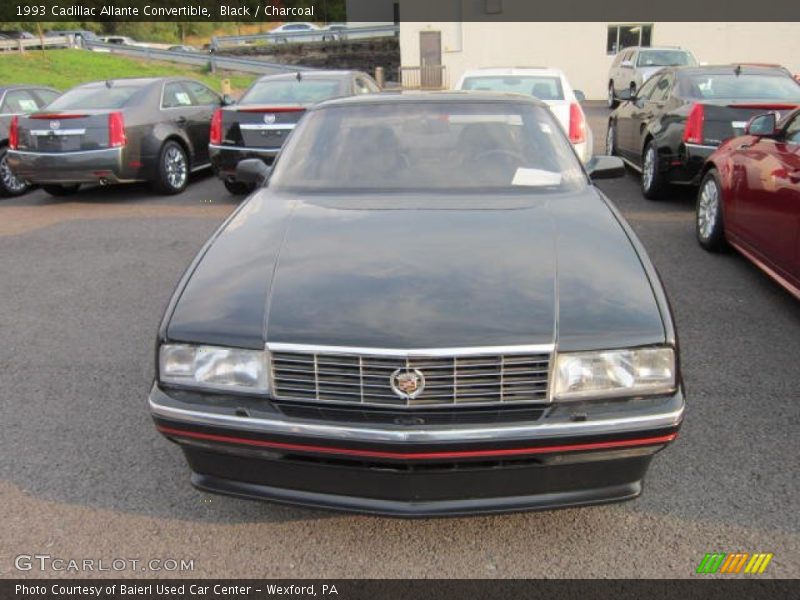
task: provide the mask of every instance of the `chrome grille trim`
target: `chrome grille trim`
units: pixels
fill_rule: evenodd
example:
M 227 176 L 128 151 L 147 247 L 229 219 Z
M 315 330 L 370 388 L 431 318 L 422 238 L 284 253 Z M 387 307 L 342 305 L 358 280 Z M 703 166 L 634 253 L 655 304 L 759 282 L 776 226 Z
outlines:
M 442 407 L 542 403 L 549 402 L 549 377 L 554 349 L 553 344 L 459 348 L 413 349 L 409 350 L 303 345 L 273 343 L 266 345 L 270 358 L 270 377 L 273 396 L 278 400 L 389 407 Z M 419 369 L 425 376 L 426 386 L 415 399 L 402 398 L 392 391 L 389 378 L 395 369 Z

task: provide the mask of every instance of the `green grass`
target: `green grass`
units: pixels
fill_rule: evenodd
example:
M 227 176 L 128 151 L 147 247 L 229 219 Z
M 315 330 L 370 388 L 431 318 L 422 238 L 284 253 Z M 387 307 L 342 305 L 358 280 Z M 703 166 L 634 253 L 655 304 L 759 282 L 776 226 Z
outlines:
M 123 77 L 180 76 L 190 77 L 203 81 L 215 90 L 220 91 L 222 79 L 229 79 L 233 90 L 244 90 L 254 79 L 256 75 L 248 75 L 218 72 L 213 75 L 206 69 L 173 63 L 142 60 L 103 53 L 72 49 L 42 51 L 30 50 L 23 53 L 12 53 L 8 52 L 0 54 L 0 84 L 23 84 L 46 85 L 63 91 L 81 83 Z

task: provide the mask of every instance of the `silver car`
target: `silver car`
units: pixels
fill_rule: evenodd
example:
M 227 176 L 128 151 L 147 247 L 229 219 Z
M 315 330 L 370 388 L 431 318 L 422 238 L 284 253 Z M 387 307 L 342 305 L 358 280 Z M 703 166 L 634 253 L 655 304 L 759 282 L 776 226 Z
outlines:
M 615 108 L 619 103 L 618 99 L 622 90 L 630 90 L 630 97 L 634 94 L 648 78 L 661 68 L 667 66 L 696 66 L 697 62 L 692 53 L 687 50 L 676 47 L 629 47 L 621 50 L 615 57 L 609 72 L 608 85 L 608 108 Z

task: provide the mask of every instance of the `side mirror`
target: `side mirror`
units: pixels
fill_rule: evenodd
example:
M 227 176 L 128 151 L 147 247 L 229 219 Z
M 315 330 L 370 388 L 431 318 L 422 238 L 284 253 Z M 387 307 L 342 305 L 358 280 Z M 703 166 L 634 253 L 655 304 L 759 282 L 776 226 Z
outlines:
M 575 96 L 577 101 L 580 103 L 584 102 L 586 99 L 585 93 L 580 90 L 573 90 L 573 92 Z
M 774 112 L 754 116 L 750 119 L 745 128 L 745 133 L 749 135 L 764 136 L 774 135 L 776 131 L 777 118 Z
M 592 180 L 619 178 L 625 176 L 625 169 L 624 164 L 621 158 L 614 156 L 594 156 L 586 163 L 586 169 Z
M 241 161 L 237 164 L 235 177 L 237 181 L 244 183 L 253 184 L 260 186 L 267 180 L 271 171 L 271 167 L 267 166 L 261 159 L 246 159 Z
M 628 60 L 625 60 L 620 63 L 621 68 L 622 67 L 625 68 L 629 68 L 633 66 L 633 65 L 632 61 Z
M 222 106 L 229 106 L 235 104 L 235 100 L 228 94 L 224 94 L 222 97 Z
M 618 93 L 617 96 L 618 99 L 623 101 L 627 101 L 631 100 L 633 95 L 631 92 L 630 88 L 625 88 Z

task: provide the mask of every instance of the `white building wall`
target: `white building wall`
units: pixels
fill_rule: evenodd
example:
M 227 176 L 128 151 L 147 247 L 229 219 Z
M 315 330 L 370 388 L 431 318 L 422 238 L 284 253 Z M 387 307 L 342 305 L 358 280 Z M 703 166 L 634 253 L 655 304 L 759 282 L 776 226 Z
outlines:
M 401 25 L 400 41 L 402 66 L 419 66 L 419 32 L 425 30 L 442 31 L 442 63 L 447 66 L 449 83 L 453 86 L 465 70 L 484 67 L 517 66 L 551 66 L 563 69 L 574 88 L 582 90 L 589 99 L 603 99 L 606 93 L 608 69 L 614 56 L 606 55 L 607 25 L 624 23 L 592 22 L 443 22 L 437 23 L 405 22 Z M 711 64 L 739 62 L 773 63 L 784 65 L 794 73 L 800 72 L 800 23 L 654 22 L 652 45 L 680 46 L 691 50 L 699 61 Z

